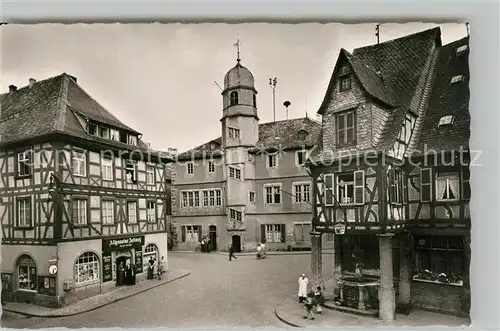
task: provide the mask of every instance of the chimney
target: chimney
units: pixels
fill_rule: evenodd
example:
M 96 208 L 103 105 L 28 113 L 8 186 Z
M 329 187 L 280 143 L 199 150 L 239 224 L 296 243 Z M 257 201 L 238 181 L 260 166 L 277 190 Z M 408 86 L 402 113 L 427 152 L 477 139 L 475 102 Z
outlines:
M 29 81 L 29 87 L 32 88 L 36 82 L 37 81 L 33 78 L 30 78 Z
M 9 85 L 9 92 L 11 92 L 11 93 L 16 91 L 17 90 L 17 86 L 13 85 Z

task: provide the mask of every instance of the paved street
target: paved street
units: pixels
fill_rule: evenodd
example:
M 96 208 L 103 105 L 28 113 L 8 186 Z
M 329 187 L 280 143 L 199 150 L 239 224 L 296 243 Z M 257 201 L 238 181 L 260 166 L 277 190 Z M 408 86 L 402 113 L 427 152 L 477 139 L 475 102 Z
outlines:
M 228 262 L 227 256 L 216 254 L 193 254 L 171 253 L 169 257 L 169 267 L 187 269 L 192 271 L 191 275 L 181 279 L 87 313 L 70 317 L 54 318 L 25 318 L 18 315 L 6 313 L 2 318 L 2 327 L 19 328 L 38 328 L 61 327 L 75 328 L 86 327 L 171 327 L 175 328 L 210 327 L 236 327 L 240 326 L 257 327 L 289 327 L 277 319 L 274 314 L 274 308 L 286 297 L 293 297 L 297 290 L 297 279 L 301 272 L 310 270 L 310 255 L 300 255 L 270 256 L 266 259 L 257 261 L 254 256 L 240 256 L 236 261 Z M 331 271 L 333 255 L 324 255 L 323 269 L 325 273 Z

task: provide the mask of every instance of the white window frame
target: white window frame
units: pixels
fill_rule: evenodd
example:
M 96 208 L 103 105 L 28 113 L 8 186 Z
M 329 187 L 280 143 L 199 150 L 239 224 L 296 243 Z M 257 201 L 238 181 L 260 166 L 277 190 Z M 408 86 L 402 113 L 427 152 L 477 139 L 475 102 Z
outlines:
M 34 261 L 31 257 L 25 255 L 23 259 L 18 261 L 17 268 L 17 276 L 18 288 L 20 291 L 33 292 L 37 292 L 38 284 L 38 280 L 37 275 L 38 277 L 37 269 L 36 265 Z M 26 276 L 26 282 L 22 282 L 22 285 L 27 285 L 26 288 L 21 287 L 21 275 Z M 21 272 L 21 268 L 25 268 L 26 272 Z M 36 271 L 32 272 L 32 270 L 33 269 Z M 31 278 L 34 277 L 34 279 Z
M 156 213 L 157 209 L 157 202 L 155 201 L 147 200 L 146 204 L 147 208 L 147 222 L 153 223 L 157 222 L 157 217 Z
M 149 185 L 155 185 L 155 168 L 152 166 L 146 166 L 146 184 Z
M 137 223 L 137 201 L 127 201 L 127 207 L 128 223 Z M 135 207 L 131 208 L 131 206 L 132 205 Z
M 96 282 L 100 280 L 100 263 L 99 258 L 96 253 L 90 252 L 85 252 L 79 256 L 75 263 L 74 268 L 74 277 L 75 285 L 78 286 Z M 80 271 L 89 271 L 92 270 L 92 278 L 83 279 L 83 277 L 80 277 L 81 275 Z
M 436 185 L 435 193 L 436 197 L 436 201 L 444 202 L 459 201 L 460 199 L 460 174 L 457 172 L 449 172 L 441 173 L 440 175 L 439 171 L 436 171 L 435 185 Z M 456 185 L 455 198 L 448 198 L 450 197 L 445 198 L 438 196 L 439 192 L 438 191 L 438 182 L 443 181 L 445 182 L 447 193 L 449 189 L 450 191 L 450 185 L 451 187 L 450 181 L 452 180 L 456 181 Z
M 120 141 L 120 131 L 116 129 L 110 129 L 109 132 L 109 139 L 115 141 Z
M 440 118 L 438 126 L 451 125 L 453 124 L 454 120 L 454 116 L 452 115 L 445 115 Z
M 158 247 L 154 244 L 148 244 L 145 248 L 143 254 L 143 270 L 148 270 L 149 266 L 149 259 L 151 256 L 155 258 L 158 262 L 159 258 L 158 253 Z
M 114 180 L 113 171 L 113 161 L 114 160 L 103 157 L 101 157 L 101 176 L 102 180 L 108 181 L 112 181 Z
M 292 201 L 294 204 L 297 203 L 310 203 L 311 201 L 311 182 L 294 182 L 293 184 L 292 182 L 293 190 L 293 197 Z
M 194 163 L 192 162 L 187 162 L 186 165 L 186 174 L 189 175 L 194 175 Z
M 188 243 L 198 243 L 199 241 L 199 237 L 198 226 L 196 225 L 185 225 L 185 242 Z
M 130 183 L 136 183 L 137 181 L 137 165 L 134 163 L 125 161 L 125 177 L 127 182 Z M 132 178 L 130 179 L 128 178 L 127 173 L 130 171 L 132 171 Z
M 88 223 L 88 204 L 87 199 L 78 198 L 74 198 L 71 202 L 71 206 L 72 208 L 71 213 L 72 221 L 74 225 L 87 225 Z M 75 216 L 75 206 L 76 208 L 76 220 L 72 217 Z
M 242 221 L 242 212 L 231 208 L 230 211 L 230 219 L 240 222 Z
M 305 164 L 309 154 L 307 150 L 299 150 L 295 152 L 295 165 L 298 167 L 303 167 Z M 299 161 L 299 154 L 301 154 L 303 155 L 303 159 L 301 164 Z
M 336 115 L 336 122 L 335 120 L 336 126 L 335 130 L 336 138 L 336 145 L 341 147 L 353 145 L 357 143 L 357 114 L 356 110 L 351 110 L 343 112 Z M 348 116 L 352 114 L 352 126 L 348 126 Z M 348 133 L 351 129 L 353 133 L 353 141 L 349 140 Z M 344 136 L 344 141 L 340 141 L 340 133 L 343 132 Z M 344 126 L 341 130 L 339 124 L 342 120 Z
M 215 162 L 213 161 L 208 161 L 208 168 L 207 170 L 209 174 L 211 174 L 215 173 Z
M 278 167 L 278 153 L 267 153 L 266 162 L 266 167 L 274 169 Z
M 114 201 L 110 200 L 102 200 L 102 209 L 101 207 L 102 215 L 102 223 L 105 225 L 111 225 L 115 223 L 114 212 L 115 205 Z
M 17 176 L 22 177 L 26 177 L 31 175 L 32 171 L 31 157 L 30 151 L 24 151 L 17 154 Z M 27 170 L 27 173 L 25 173 L 25 170 Z
M 249 191 L 249 202 L 253 204 L 257 203 L 256 202 L 256 196 L 255 191 Z
M 457 76 L 453 76 L 451 80 L 451 84 L 452 84 L 464 81 L 465 80 L 465 76 L 463 75 L 455 75 Z
M 81 152 L 73 151 L 72 156 L 72 161 L 71 166 L 73 175 L 75 176 L 82 177 L 86 177 L 86 167 L 87 161 L 86 154 L 85 152 Z
M 269 243 L 281 243 L 281 224 L 265 224 L 265 232 L 266 242 Z
M 110 129 L 106 127 L 99 127 L 99 137 L 109 140 L 110 138 Z
M 365 202 L 364 190 L 365 174 L 363 170 L 357 170 L 355 171 L 336 174 L 335 179 L 335 189 L 337 201 L 342 205 L 349 205 L 364 204 Z M 352 185 L 353 189 L 353 194 L 352 201 L 348 201 L 343 199 L 340 195 L 340 187 L 345 186 Z M 353 178 L 352 182 L 348 182 L 344 185 L 340 185 L 339 180 L 339 176 L 348 174 L 352 174 Z M 357 203 L 356 200 L 357 192 L 356 194 L 357 188 L 362 188 L 362 194 L 361 198 L 362 202 Z M 361 175 L 362 181 L 362 186 L 356 186 L 356 176 L 357 174 Z
M 228 135 L 230 139 L 240 139 L 240 128 L 228 127 Z
M 33 213 L 32 202 L 31 197 L 19 197 L 17 201 L 16 202 L 16 212 L 17 216 L 16 223 L 17 227 L 31 227 L 33 222 Z
M 216 189 L 215 192 L 216 197 L 215 202 L 215 206 L 221 206 L 222 204 L 222 200 L 221 191 L 220 189 Z
M 203 207 L 208 207 L 209 205 L 209 190 L 202 190 L 203 196 Z
M 235 167 L 229 166 L 229 176 L 230 178 L 234 178 L 240 180 L 241 180 L 241 169 Z
M 263 191 L 264 200 L 264 204 L 269 205 L 278 205 L 282 204 L 283 199 L 281 191 L 282 191 L 282 184 L 280 183 L 270 183 L 268 184 L 264 184 Z M 276 194 L 279 194 L 279 202 L 276 202 Z M 271 198 L 271 202 L 268 202 L 268 196 L 269 194 Z
M 130 145 L 137 146 L 138 142 L 137 136 L 133 135 L 128 135 L 128 144 Z

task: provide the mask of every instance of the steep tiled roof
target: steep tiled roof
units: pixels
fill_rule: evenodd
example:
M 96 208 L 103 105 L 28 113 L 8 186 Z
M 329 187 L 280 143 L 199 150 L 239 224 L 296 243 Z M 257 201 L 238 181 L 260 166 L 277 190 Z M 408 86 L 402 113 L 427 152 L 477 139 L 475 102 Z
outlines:
M 250 151 L 256 152 L 270 148 L 283 149 L 294 149 L 304 147 L 311 147 L 321 142 L 321 123 L 307 117 L 259 124 L 259 138 L 255 148 Z M 212 156 L 221 155 L 222 138 L 220 137 L 211 141 L 187 151 L 178 155 L 178 160 L 188 160 L 194 158 L 208 157 Z M 306 137 L 303 141 L 299 137 L 299 131 L 304 130 L 308 133 Z
M 91 141 L 103 143 L 130 150 L 131 146 L 120 142 L 108 140 L 89 135 L 77 119 L 76 114 L 115 127 L 126 130 L 132 133 L 139 133 L 125 125 L 100 105 L 78 85 L 73 77 L 64 73 L 60 75 L 36 82 L 33 87 L 25 86 L 13 92 L 0 94 L 0 145 L 6 145 L 12 143 L 19 142 L 54 133 L 61 133 Z M 138 149 L 152 151 L 143 141 L 139 141 Z
M 469 66 L 468 62 L 469 52 L 469 37 L 445 45 L 441 48 L 437 64 L 436 73 L 433 90 L 425 117 L 418 146 L 417 151 L 434 150 L 438 152 L 445 151 L 460 150 L 460 147 L 467 148 L 469 144 L 470 132 L 470 124 L 469 101 L 470 96 L 469 85 Z M 455 116 L 452 125 L 438 126 L 441 117 L 448 115 Z M 464 81 L 451 84 L 451 79 L 458 75 L 464 75 Z M 467 50 L 457 55 L 457 48 L 463 45 L 467 45 Z

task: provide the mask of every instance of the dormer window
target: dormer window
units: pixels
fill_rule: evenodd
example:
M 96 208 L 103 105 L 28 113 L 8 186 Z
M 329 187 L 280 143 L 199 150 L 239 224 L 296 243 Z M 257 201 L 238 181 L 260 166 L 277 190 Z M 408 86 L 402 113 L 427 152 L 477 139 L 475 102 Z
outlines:
M 128 135 L 128 143 L 129 145 L 133 145 L 136 146 L 137 144 L 137 136 L 132 135 Z
M 340 77 L 339 84 L 339 90 L 341 91 L 345 91 L 351 89 L 351 75 L 349 74 L 345 74 Z
M 452 115 L 448 115 L 440 118 L 438 126 L 442 126 L 449 125 L 453 124 L 454 120 L 454 116 Z
M 299 140 L 305 140 L 307 138 L 308 134 L 309 133 L 305 130 L 301 130 L 298 132 L 298 136 Z
M 234 91 L 230 93 L 230 104 L 231 106 L 236 105 L 239 103 L 238 92 Z
M 108 128 L 102 127 L 100 129 L 100 137 L 106 139 L 110 139 L 110 133 Z
M 468 49 L 468 46 L 466 45 L 461 45 L 463 46 L 459 46 L 456 50 L 457 55 L 458 55 L 464 52 Z
M 88 129 L 88 133 L 91 135 L 96 136 L 100 135 L 98 134 L 99 132 L 98 127 L 97 125 L 93 123 L 89 123 Z
M 110 138 L 111 140 L 120 141 L 120 132 L 118 130 L 114 129 L 110 129 Z
M 463 81 L 464 80 L 464 76 L 462 75 L 458 75 L 453 77 L 452 76 L 451 83 L 452 84 Z

